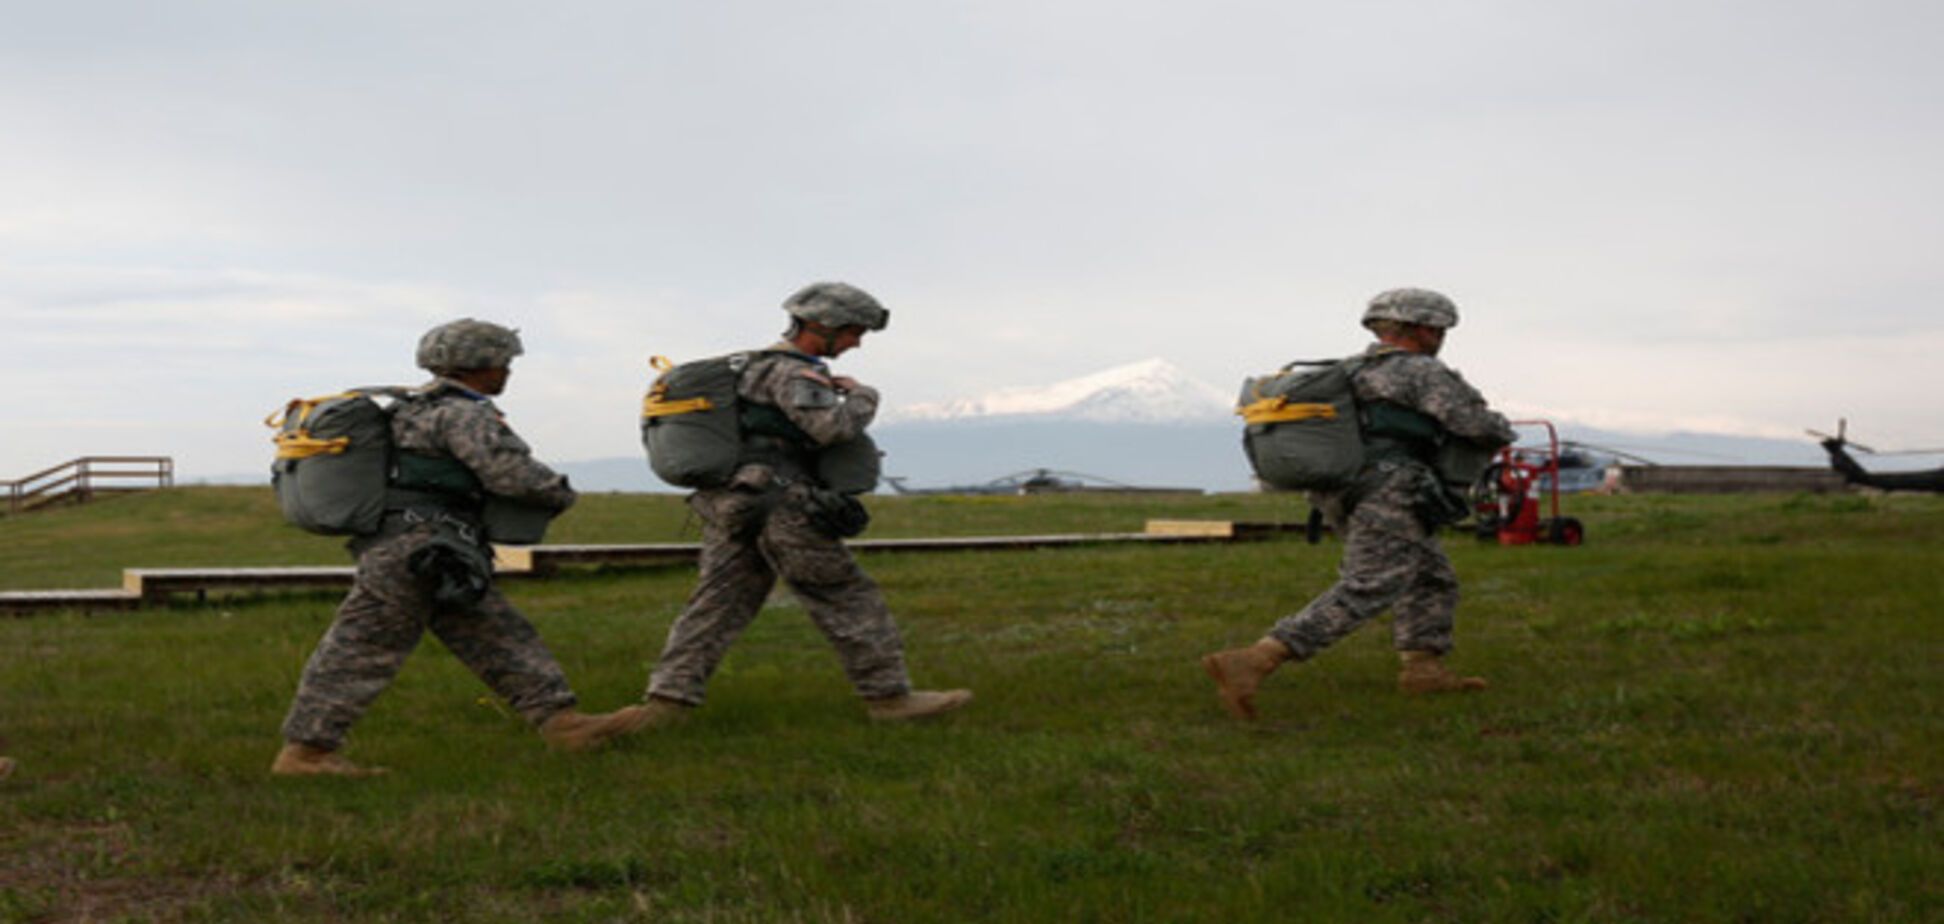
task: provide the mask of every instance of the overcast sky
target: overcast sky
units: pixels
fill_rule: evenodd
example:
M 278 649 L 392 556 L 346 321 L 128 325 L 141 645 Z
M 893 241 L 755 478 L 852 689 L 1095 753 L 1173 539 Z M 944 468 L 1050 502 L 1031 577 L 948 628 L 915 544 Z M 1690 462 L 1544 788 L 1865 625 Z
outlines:
M 1361 302 L 1380 289 L 1417 284 L 1452 294 L 1464 315 L 1445 356 L 1501 406 L 1608 426 L 1790 436 L 1848 415 L 1855 435 L 1886 446 L 1940 446 L 1944 347 L 1944 3 L 1878 0 L 1353 2 L 736 2 L 0 2 L 0 479 L 89 453 L 170 453 L 188 478 L 265 469 L 270 447 L 260 419 L 286 399 L 355 384 L 419 381 L 411 351 L 422 329 L 464 315 L 519 326 L 528 344 L 502 405 L 544 458 L 630 456 L 648 355 L 697 356 L 768 342 L 782 327 L 781 298 L 813 278 L 846 279 L 879 295 L 894 322 L 839 366 L 904 404 L 1052 381 L 1158 355 L 1223 388 L 1285 361 L 1357 350 Z

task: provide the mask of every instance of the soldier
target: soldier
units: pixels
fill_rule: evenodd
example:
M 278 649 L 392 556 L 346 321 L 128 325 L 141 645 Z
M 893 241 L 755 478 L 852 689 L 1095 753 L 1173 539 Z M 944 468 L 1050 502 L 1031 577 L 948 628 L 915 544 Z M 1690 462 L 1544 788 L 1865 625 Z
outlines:
M 737 384 L 744 444 L 738 468 L 724 487 L 696 491 L 687 501 L 704 523 L 699 582 L 673 626 L 649 681 L 647 707 L 661 723 L 703 703 L 706 683 L 737 636 L 752 622 L 780 576 L 833 647 L 872 720 L 908 720 L 954 710 L 972 699 L 969 690 L 914 691 L 907 676 L 899 631 L 876 583 L 860 569 L 840 539 L 861 532 L 868 517 L 855 498 L 833 492 L 818 479 L 816 461 L 819 450 L 859 438 L 877 413 L 879 392 L 846 376 L 832 374 L 825 361 L 859 346 L 867 332 L 885 329 L 889 313 L 872 296 L 848 284 L 815 283 L 794 294 L 782 305 L 792 318 L 783 340 L 754 355 Z
M 1439 659 L 1452 648 L 1453 615 L 1459 598 L 1457 575 L 1435 539 L 1436 527 L 1463 518 L 1464 506 L 1435 471 L 1436 446 L 1453 437 L 1481 446 L 1503 446 L 1516 436 L 1505 418 L 1489 409 L 1481 395 L 1436 357 L 1447 332 L 1458 320 L 1455 304 L 1438 292 L 1408 288 L 1382 292 L 1371 300 L 1362 321 L 1379 339 L 1364 354 L 1370 358 L 1352 377 L 1352 389 L 1366 416 L 1367 462 L 1349 490 L 1312 494 L 1310 499 L 1344 539 L 1338 581 L 1299 612 L 1281 620 L 1255 645 L 1208 654 L 1201 661 L 1225 706 L 1240 719 L 1255 718 L 1254 696 L 1262 680 L 1285 661 L 1308 659 L 1386 609 L 1392 610 L 1394 646 L 1402 660 L 1399 688 L 1408 693 L 1433 693 L 1484 689 L 1484 679 L 1454 675 Z
M 524 352 L 516 331 L 469 318 L 436 327 L 419 340 L 416 363 L 436 378 L 398 406 L 390 421 L 396 459 L 380 532 L 355 538 L 348 544 L 358 563 L 354 586 L 307 664 L 282 732 L 286 743 L 271 767 L 272 774 L 367 776 L 384 770 L 356 765 L 338 753 L 351 726 L 387 687 L 427 628 L 555 747 L 583 750 L 644 726 L 647 715 L 639 705 L 602 715 L 583 714 L 561 668 L 533 627 L 492 583 L 490 549 L 481 526 L 487 494 L 558 512 L 577 500 L 565 477 L 532 458 L 527 444 L 512 431 L 490 399 L 504 391 L 513 358 Z

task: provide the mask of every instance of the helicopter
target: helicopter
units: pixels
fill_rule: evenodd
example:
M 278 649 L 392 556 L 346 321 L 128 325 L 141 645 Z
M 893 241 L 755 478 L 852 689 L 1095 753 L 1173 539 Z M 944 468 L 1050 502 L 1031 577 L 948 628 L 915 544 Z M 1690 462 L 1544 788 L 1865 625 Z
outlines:
M 903 477 L 887 476 L 882 479 L 896 494 L 909 495 L 957 494 L 962 495 L 1016 495 L 1073 492 L 1204 493 L 1199 488 L 1135 486 L 1084 473 L 1035 468 L 1003 476 L 978 484 L 917 488 L 907 486 Z
M 1944 493 L 1944 468 L 1894 473 L 1872 473 L 1864 469 L 1847 450 L 1853 448 L 1861 452 L 1878 456 L 1944 454 L 1944 449 L 1880 451 L 1848 439 L 1846 435 L 1847 419 L 1839 419 L 1837 432 L 1833 435 L 1814 430 L 1804 431 L 1818 440 L 1829 456 L 1831 466 L 1851 484 L 1891 491 L 1900 490 Z

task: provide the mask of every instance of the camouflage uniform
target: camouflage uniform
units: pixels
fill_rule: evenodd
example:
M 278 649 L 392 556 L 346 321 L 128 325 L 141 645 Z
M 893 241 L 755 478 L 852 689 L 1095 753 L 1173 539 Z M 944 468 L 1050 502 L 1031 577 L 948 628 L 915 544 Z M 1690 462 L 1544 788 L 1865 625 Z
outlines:
M 458 504 L 437 512 L 421 508 L 388 511 L 380 534 L 355 538 L 348 546 L 359 561 L 354 586 L 307 664 L 283 730 L 284 740 L 329 751 L 339 750 L 350 727 L 387 687 L 428 627 L 461 660 L 528 721 L 536 725 L 577 703 L 564 673 L 533 627 L 489 580 L 477 601 L 463 605 L 439 605 L 428 581 L 410 567 L 414 555 L 441 541 L 476 547 L 489 563 L 491 553 L 480 530 L 477 507 Z M 474 475 L 485 492 L 562 511 L 577 499 L 565 478 L 531 457 L 528 445 L 510 429 L 490 399 L 448 379 L 438 379 L 422 397 L 402 403 L 392 418 L 391 431 L 398 451 L 457 461 Z
M 696 706 L 703 701 L 707 682 L 734 640 L 754 619 L 780 576 L 804 605 L 811 620 L 833 645 L 848 677 L 861 697 L 874 700 L 904 695 L 910 691 L 899 631 L 875 582 L 861 570 L 841 541 L 818 528 L 811 518 L 812 497 L 818 486 L 802 464 L 783 455 L 743 464 L 726 487 L 697 491 L 687 501 L 704 523 L 699 582 L 672 628 L 648 686 L 650 696 Z M 875 417 L 878 392 L 862 385 L 844 394 L 805 373 L 828 378 L 824 364 L 784 341 L 757 356 L 739 379 L 738 394 L 744 401 L 777 409 L 819 447 L 856 438 Z
M 1312 495 L 1311 499 L 1339 531 L 1345 545 L 1337 582 L 1300 611 L 1279 621 L 1269 634 L 1289 647 L 1294 659 L 1307 659 L 1387 609 L 1393 610 L 1394 648 L 1443 654 L 1452 648 L 1453 617 L 1459 598 L 1457 576 L 1433 534 L 1438 519 L 1426 506 L 1443 488 L 1429 464 L 1414 458 L 1387 457 L 1368 466 L 1350 490 Z M 1455 372 L 1431 355 L 1402 352 L 1378 343 L 1366 350 L 1371 359 L 1352 376 L 1352 386 L 1361 404 L 1387 403 L 1429 415 L 1449 434 L 1486 444 L 1510 442 L 1515 435 L 1504 417 L 1488 409 L 1482 396 Z

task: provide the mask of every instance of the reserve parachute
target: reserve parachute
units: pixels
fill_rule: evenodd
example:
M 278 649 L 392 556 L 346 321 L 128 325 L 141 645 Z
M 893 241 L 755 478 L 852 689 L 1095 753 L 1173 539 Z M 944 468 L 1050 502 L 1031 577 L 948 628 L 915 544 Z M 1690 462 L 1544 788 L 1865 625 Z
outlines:
M 694 489 L 716 488 L 726 484 L 745 461 L 745 404 L 738 396 L 738 383 L 751 361 L 767 351 L 747 351 L 677 364 L 660 355 L 650 361 L 659 374 L 643 399 L 640 436 L 655 476 L 673 486 Z M 856 439 L 813 449 L 812 471 L 819 482 L 831 490 L 846 494 L 867 493 L 875 488 L 880 477 L 881 454 L 869 436 L 861 433 Z
M 829 490 L 848 495 L 868 493 L 875 490 L 881 475 L 882 453 L 868 433 L 860 433 L 856 438 L 825 447 L 818 452 L 816 462 L 817 479 Z

